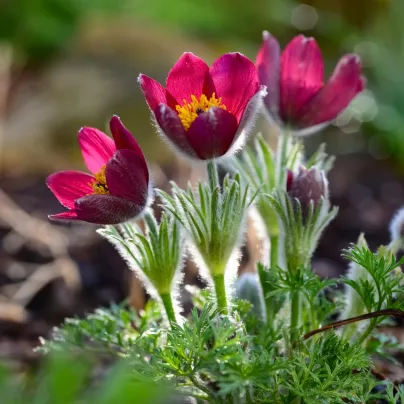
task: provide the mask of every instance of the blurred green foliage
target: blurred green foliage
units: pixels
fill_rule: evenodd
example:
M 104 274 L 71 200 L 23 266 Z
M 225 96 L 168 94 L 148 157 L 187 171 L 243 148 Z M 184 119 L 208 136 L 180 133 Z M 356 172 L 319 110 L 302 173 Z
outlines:
M 17 378 L 5 368 L 0 368 L 0 387 L 2 404 L 24 404 L 28 403 L 37 404 L 130 404 L 135 403 L 152 404 L 168 402 L 161 397 L 168 392 L 161 384 L 158 389 L 149 384 L 133 380 L 127 364 L 121 361 L 106 371 L 108 376 L 101 379 L 94 371 L 94 363 L 87 357 L 82 355 L 78 358 L 67 354 L 58 353 L 48 357 L 42 368 L 32 379 L 27 381 L 23 377 Z

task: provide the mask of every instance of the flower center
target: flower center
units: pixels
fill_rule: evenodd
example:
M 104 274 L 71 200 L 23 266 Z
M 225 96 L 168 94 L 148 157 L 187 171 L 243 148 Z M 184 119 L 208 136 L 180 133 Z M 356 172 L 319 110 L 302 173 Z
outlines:
M 192 123 L 201 113 L 206 112 L 212 107 L 218 107 L 227 110 L 226 106 L 222 104 L 222 98 L 216 98 L 215 93 L 213 93 L 209 100 L 203 93 L 198 100 L 195 95 L 191 95 L 191 102 L 187 103 L 186 100 L 183 100 L 183 106 L 177 105 L 176 110 L 183 126 L 187 131 Z
M 109 191 L 108 186 L 106 182 L 106 176 L 105 174 L 106 168 L 105 164 L 100 170 L 99 172 L 95 174 L 95 178 L 91 184 L 90 185 L 92 186 L 94 194 L 109 194 Z

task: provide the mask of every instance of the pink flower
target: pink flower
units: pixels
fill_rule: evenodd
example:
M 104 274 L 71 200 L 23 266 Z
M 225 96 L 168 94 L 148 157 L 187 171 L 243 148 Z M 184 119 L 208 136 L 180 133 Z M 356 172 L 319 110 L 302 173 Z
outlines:
M 47 179 L 47 185 L 62 205 L 70 210 L 49 217 L 52 219 L 67 220 L 78 220 L 100 224 L 115 224 L 129 220 L 139 215 L 145 208 L 149 201 L 149 174 L 146 162 L 139 145 L 117 116 L 113 116 L 110 121 L 110 128 L 113 140 L 98 129 L 85 127 L 79 131 L 78 138 L 84 160 L 92 175 L 78 171 L 63 171 L 50 175 Z
M 365 85 L 365 80 L 361 73 L 361 64 L 359 56 L 352 54 L 345 55 L 341 58 L 329 80 L 324 84 L 323 71 L 323 61 L 321 52 L 315 40 L 301 35 L 297 36 L 289 43 L 281 54 L 279 45 L 276 39 L 264 30 L 263 39 L 263 44 L 257 56 L 256 64 L 259 73 L 260 83 L 267 86 L 268 94 L 264 101 L 265 109 L 271 119 L 279 123 L 290 126 L 303 134 L 311 133 L 324 126 L 334 119 L 344 110 L 358 93 L 362 91 Z
M 224 155 L 232 148 L 239 146 L 246 134 L 251 128 L 253 120 L 259 109 L 262 99 L 265 94 L 265 88 L 259 86 L 257 69 L 251 61 L 239 53 L 229 53 L 218 58 L 210 68 L 203 60 L 191 53 L 184 53 L 171 70 L 168 75 L 165 88 L 156 81 L 143 74 L 139 75 L 139 81 L 147 102 L 163 135 L 167 137 L 177 150 L 192 158 L 205 160 L 219 157 Z

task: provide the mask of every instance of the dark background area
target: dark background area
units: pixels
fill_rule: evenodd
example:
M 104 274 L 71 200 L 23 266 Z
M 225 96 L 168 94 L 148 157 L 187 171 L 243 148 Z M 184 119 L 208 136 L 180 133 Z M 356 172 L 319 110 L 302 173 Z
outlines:
M 325 132 L 306 140 L 308 155 L 322 142 L 327 142 L 328 151 L 337 155 L 336 165 L 329 175 L 332 202 L 340 207 L 339 215 L 326 232 L 317 251 L 314 266 L 323 276 L 338 276 L 347 268 L 339 253 L 364 230 L 371 248 L 389 242 L 388 224 L 394 213 L 404 203 L 404 43 L 404 3 L 400 0 L 307 0 L 305 4 L 287 0 L 208 0 L 201 2 L 186 0 L 115 1 L 51 0 L 3 0 L 0 4 L 0 359 L 18 368 L 37 359 L 32 350 L 41 335 L 46 335 L 67 316 L 80 315 L 97 307 L 128 298 L 131 304 L 140 309 L 146 298 L 142 289 L 112 247 L 98 237 L 91 225 L 56 225 L 48 222 L 47 215 L 63 209 L 44 184 L 46 176 L 58 169 L 84 169 L 77 141 L 77 131 L 82 126 L 93 126 L 104 130 L 111 114 L 118 114 L 139 141 L 150 163 L 155 185 L 167 189 L 168 180 L 173 179 L 182 185 L 200 173 L 176 157 L 158 137 L 150 123 L 150 115 L 137 82 L 140 71 L 163 81 L 169 69 L 184 51 L 191 51 L 211 62 L 222 53 L 239 50 L 254 60 L 260 45 L 262 30 L 269 30 L 284 46 L 297 32 L 316 37 L 323 52 L 327 74 L 331 73 L 338 60 L 344 53 L 355 52 L 361 55 L 369 86 Z M 186 282 L 196 282 L 196 269 L 188 265 Z M 254 256 L 254 251 L 249 251 L 241 270 L 252 270 L 248 256 Z M 264 122 L 259 122 L 257 128 L 271 136 Z

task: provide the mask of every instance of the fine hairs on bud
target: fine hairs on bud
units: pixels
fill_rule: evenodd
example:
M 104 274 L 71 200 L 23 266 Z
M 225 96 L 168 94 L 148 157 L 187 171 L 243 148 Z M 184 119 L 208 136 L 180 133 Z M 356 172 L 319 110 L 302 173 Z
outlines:
M 364 314 L 365 310 L 365 305 L 361 298 L 355 289 L 348 285 L 345 285 L 345 298 L 346 304 L 344 309 L 341 314 L 341 320 Z M 347 276 L 348 278 L 356 281 L 365 280 L 371 281 L 372 279 L 369 273 L 361 266 L 354 262 L 350 262 Z M 341 331 L 343 337 L 350 338 L 357 332 L 364 329 L 368 325 L 368 321 L 363 321 L 345 326 Z M 368 246 L 363 233 L 361 233 L 357 241 L 358 246 L 367 248 Z
M 395 248 L 396 252 L 403 248 L 404 246 L 404 207 L 403 207 L 396 212 L 390 224 L 390 231 L 391 243 L 395 245 Z

